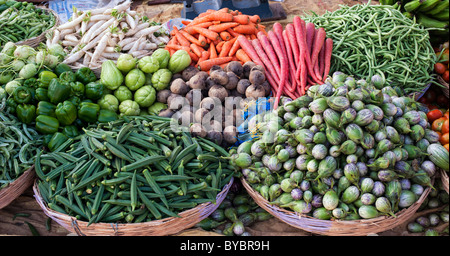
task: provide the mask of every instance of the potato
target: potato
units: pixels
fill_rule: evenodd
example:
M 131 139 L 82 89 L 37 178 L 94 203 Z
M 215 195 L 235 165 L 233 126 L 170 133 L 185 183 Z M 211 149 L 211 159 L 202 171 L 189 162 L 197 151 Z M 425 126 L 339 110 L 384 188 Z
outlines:
M 183 78 L 182 77 L 181 73 L 176 73 L 175 75 L 174 73 L 171 79 L 171 81 L 173 81 L 179 78 Z
M 222 86 L 218 85 L 215 85 L 211 87 L 211 88 L 208 92 L 208 96 L 210 97 L 217 98 L 222 102 L 224 102 L 226 97 L 228 97 L 228 93 L 226 89 Z
M 228 143 L 229 144 L 233 144 L 237 142 L 237 128 L 234 126 L 230 125 L 230 126 L 225 127 L 223 133 L 223 137 L 224 141 Z
M 222 67 L 218 65 L 213 65 L 210 69 L 210 73 L 217 70 L 220 71 L 224 71 Z
M 202 123 L 203 123 L 203 118 L 210 112 L 207 109 L 203 108 L 199 108 L 199 109 L 195 111 L 194 118 L 195 122 Z
M 243 95 L 245 95 L 245 92 L 247 88 L 248 87 L 252 84 L 251 83 L 248 79 L 241 79 L 238 83 L 236 88 L 237 92 Z
M 222 122 L 220 122 L 216 120 L 210 120 L 210 123 L 208 125 L 204 125 L 206 129 L 207 128 L 209 129 L 207 130 L 212 130 L 220 132 L 222 132 L 223 129 Z
M 240 101 L 243 99 L 239 97 L 228 97 L 224 104 L 225 111 L 227 112 L 227 113 L 232 111 L 234 109 L 240 109 Z
M 193 89 L 205 89 L 205 81 L 208 76 L 208 74 L 207 73 L 203 71 L 200 71 L 192 77 L 191 78 L 189 81 L 189 86 Z
M 179 124 L 186 127 L 189 127 L 190 124 L 194 123 L 194 114 L 189 110 L 185 110 L 181 112 L 181 114 L 178 119 Z
M 263 84 L 266 80 L 265 73 L 257 69 L 253 68 L 251 72 L 250 71 L 249 80 L 250 82 L 255 85 L 259 85 Z
M 212 130 L 208 130 L 210 131 L 207 131 L 206 138 L 218 145 L 221 145 L 223 141 L 223 136 L 221 132 Z
M 172 109 L 173 110 L 177 110 L 181 108 L 183 106 L 188 104 L 187 100 L 183 97 L 180 95 L 172 93 L 168 98 L 167 101 L 168 108 Z
M 188 102 L 191 106 L 200 104 L 203 98 L 202 90 L 198 89 L 192 89 L 186 94 L 185 98 L 186 98 Z
M 248 87 L 247 88 L 245 94 L 247 99 L 248 98 L 252 98 L 256 100 L 259 98 L 264 97 L 265 97 L 266 92 L 263 86 L 259 85 L 258 85 L 253 84 Z
M 265 73 L 265 68 L 261 65 L 255 65 L 255 66 L 251 68 L 250 73 L 254 70 L 258 70 L 264 73 Z
M 235 88 L 235 90 L 231 90 L 231 92 L 230 96 L 235 97 L 245 98 L 245 95 L 244 94 L 240 94 Z
M 220 85 L 224 86 L 228 83 L 229 79 L 227 73 L 221 69 L 219 70 L 215 70 L 210 72 L 210 76 L 214 82 L 215 82 Z
M 253 62 L 249 61 L 245 63 L 244 62 L 243 69 L 243 77 L 241 75 L 241 79 L 242 78 L 248 78 L 251 70 L 254 66 L 255 66 L 257 65 Z
M 158 91 L 156 97 L 156 101 L 159 102 L 166 104 L 168 99 L 168 97 L 173 93 L 168 89 L 163 89 L 165 90 Z
M 158 116 L 162 117 L 166 117 L 170 118 L 174 115 L 174 111 L 170 109 L 165 109 L 161 111 L 160 111 L 158 115 Z
M 178 94 L 183 96 L 187 94 L 186 93 L 190 91 L 191 88 L 190 88 L 182 78 L 178 78 L 171 83 L 170 87 L 170 91 L 173 93 Z
M 225 67 L 225 71 L 229 72 L 233 72 L 237 77 L 242 77 L 244 73 L 244 69 L 242 64 L 238 61 L 232 61 Z
M 183 70 L 181 74 L 184 81 L 188 81 L 195 75 L 199 72 L 201 72 L 198 69 L 193 66 L 189 66 L 184 70 Z
M 240 80 L 238 76 L 234 73 L 229 71 L 225 74 L 228 76 L 228 83 L 224 85 L 225 88 L 229 90 L 234 90 L 236 88 L 239 81 Z
M 193 136 L 198 137 L 200 137 L 205 138 L 207 134 L 206 130 L 204 128 L 201 124 L 197 123 L 195 123 L 191 126 L 190 127 L 190 132 Z

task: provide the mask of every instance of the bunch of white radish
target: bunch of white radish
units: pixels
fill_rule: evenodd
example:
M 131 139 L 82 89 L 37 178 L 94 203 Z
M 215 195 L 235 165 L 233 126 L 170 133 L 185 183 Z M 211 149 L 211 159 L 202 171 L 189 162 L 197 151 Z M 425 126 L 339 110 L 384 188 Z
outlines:
M 130 54 L 137 58 L 141 58 L 149 55 L 159 47 L 164 47 L 169 41 L 168 31 L 158 23 L 150 22 L 147 17 L 141 16 L 134 11 L 130 10 L 131 0 L 125 0 L 124 2 L 112 8 L 108 7 L 85 11 L 79 11 L 75 8 L 71 18 L 68 22 L 61 25 L 47 35 L 46 45 L 49 47 L 55 44 L 61 44 L 67 54 L 64 63 L 76 68 L 84 67 L 95 68 L 101 67 L 101 63 L 106 60 L 111 60 L 115 62 L 121 54 L 126 53 Z

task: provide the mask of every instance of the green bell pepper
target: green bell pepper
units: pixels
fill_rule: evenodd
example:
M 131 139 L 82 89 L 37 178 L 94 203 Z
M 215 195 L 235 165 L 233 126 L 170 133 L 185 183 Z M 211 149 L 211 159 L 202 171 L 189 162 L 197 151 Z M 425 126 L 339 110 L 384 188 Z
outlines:
M 118 119 L 118 115 L 117 113 L 110 110 L 105 109 L 101 109 L 99 113 L 98 120 L 98 122 L 102 123 L 106 123 L 114 121 Z
M 55 73 L 58 77 L 63 73 L 67 71 L 72 71 L 71 67 L 68 65 L 64 63 L 60 63 L 55 67 L 54 71 Z
M 70 83 L 71 89 L 71 96 L 83 97 L 83 96 L 85 92 L 85 85 L 82 83 L 78 81 L 74 82 L 72 82 Z
M 75 105 L 70 101 L 66 101 L 59 103 L 56 108 L 55 113 L 57 118 L 60 123 L 60 124 L 65 126 L 70 125 L 74 122 L 77 117 L 77 109 Z
M 90 99 L 94 101 L 98 100 L 101 98 L 102 98 L 104 91 L 104 86 L 102 83 L 98 82 L 92 82 L 85 85 L 85 96 L 89 99 Z
M 48 145 L 50 141 L 53 136 L 53 134 L 46 134 L 48 135 L 44 135 L 43 138 L 43 145 L 46 147 L 48 147 Z
M 50 140 L 47 145 L 47 148 L 52 152 L 55 150 L 66 141 L 69 139 L 66 135 L 60 132 L 57 132 L 53 134 Z
M 93 123 L 97 122 L 99 113 L 100 111 L 100 107 L 99 105 L 95 103 L 86 102 L 82 102 L 79 104 L 78 113 L 78 118 L 88 123 Z
M 39 80 L 38 78 L 39 83 L 39 87 L 46 88 L 48 88 L 49 85 L 51 80 L 54 78 L 58 78 L 58 76 L 54 73 L 50 71 L 43 71 L 39 73 Z
M 53 104 L 49 102 L 45 101 L 40 101 L 37 105 L 36 114 L 37 116 L 42 115 L 50 116 L 52 117 L 56 117 L 55 110 L 56 110 L 56 106 Z
M 62 133 L 66 135 L 66 136 L 70 138 L 74 138 L 80 135 L 80 133 L 78 129 L 75 125 L 64 126 Z
M 14 101 L 19 104 L 25 104 L 31 102 L 32 98 L 32 93 L 30 88 L 23 86 L 19 86 L 14 90 L 13 95 Z
M 48 90 L 48 96 L 50 100 L 51 103 L 56 104 L 60 102 L 62 102 L 68 98 L 69 98 L 71 91 L 71 87 L 69 83 L 60 81 L 60 79 L 52 79 L 49 85 Z
M 31 78 L 29 78 L 24 81 L 23 86 L 30 88 L 37 88 L 39 87 L 39 83 L 38 79 L 37 79 L 33 77 Z
M 16 108 L 16 113 L 17 117 L 21 122 L 29 125 L 30 124 L 35 120 L 36 116 L 36 108 L 34 105 L 26 104 L 19 104 Z
M 48 90 L 45 88 L 37 88 L 35 91 L 35 99 L 38 101 L 48 101 L 50 100 L 48 96 Z
M 18 105 L 14 100 L 12 97 L 9 97 L 6 101 L 7 110 L 12 114 L 16 114 L 16 109 Z
M 61 82 L 69 82 L 69 83 L 77 81 L 76 80 L 76 76 L 74 72 L 72 71 L 66 71 L 64 72 L 59 75 L 59 80 L 60 78 Z
M 96 75 L 95 74 L 90 68 L 86 67 L 82 67 L 75 72 L 76 80 L 84 84 L 87 84 L 91 82 L 95 82 L 97 79 Z
M 58 131 L 59 127 L 59 122 L 57 119 L 57 118 L 45 115 L 38 115 L 36 118 L 36 130 L 41 133 L 44 134 L 53 134 Z
M 67 100 L 72 102 L 75 106 L 77 106 L 81 103 L 81 99 L 79 97 L 75 96 L 72 96 L 67 99 Z

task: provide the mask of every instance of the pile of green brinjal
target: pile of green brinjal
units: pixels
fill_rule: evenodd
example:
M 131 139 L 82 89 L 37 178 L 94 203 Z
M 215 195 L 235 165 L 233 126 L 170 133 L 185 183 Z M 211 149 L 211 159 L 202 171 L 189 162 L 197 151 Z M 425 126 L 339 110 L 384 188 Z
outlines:
M 231 157 L 231 162 L 241 170 L 247 182 L 271 204 L 319 219 L 369 219 L 384 215 L 394 216 L 400 210 L 409 207 L 415 203 L 428 187 L 432 187 L 432 177 L 436 174 L 437 165 L 432 160 L 431 156 L 437 153 L 430 150 L 439 144 L 438 134 L 430 129 L 424 106 L 408 96 L 402 96 L 397 90 L 386 83 L 382 75 L 374 75 L 370 81 L 356 79 L 341 72 L 335 72 L 323 84 L 311 87 L 305 95 L 294 100 L 282 99 L 283 104 L 275 110 L 257 115 L 249 123 L 249 127 L 260 127 L 256 138 L 240 145 Z
M 109 103 L 101 100 L 105 92 L 105 88 L 103 84 L 99 82 L 95 74 L 90 68 L 83 67 L 74 72 L 67 64 L 60 63 L 53 70 L 43 69 L 35 76 L 22 81 L 14 80 L 8 84 L 11 93 L 7 100 L 7 110 L 17 116 L 20 121 L 28 125 L 35 125 L 36 130 L 40 133 L 46 135 L 45 144 L 49 150 L 53 151 L 55 145 L 59 145 L 61 141 L 65 141 L 69 138 L 74 138 L 80 134 L 81 128 L 98 122 L 103 123 L 109 122 L 118 119 L 118 114 L 101 106 Z

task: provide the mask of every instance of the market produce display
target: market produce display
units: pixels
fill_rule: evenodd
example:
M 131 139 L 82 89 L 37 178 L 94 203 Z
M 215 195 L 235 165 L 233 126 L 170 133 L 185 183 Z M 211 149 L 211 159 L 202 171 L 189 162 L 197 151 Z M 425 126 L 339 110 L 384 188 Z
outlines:
M 273 216 L 258 206 L 255 202 L 241 186 L 239 182 L 235 182 L 226 197 L 222 202 L 217 210 L 212 213 L 209 217 L 195 225 L 207 231 L 211 231 L 228 236 L 250 236 L 250 233 L 245 228 L 259 221 L 263 221 L 271 218 Z
M 235 171 L 225 163 L 216 162 L 217 157 L 227 157 L 228 153 L 222 148 L 207 141 L 197 140 L 186 133 L 174 133 L 169 127 L 169 118 L 146 116 L 144 117 L 131 117 L 85 129 L 86 134 L 72 140 L 64 141 L 58 149 L 51 153 L 39 151 L 35 163 L 36 173 L 39 179 L 37 185 L 42 196 L 49 208 L 91 223 L 105 222 L 110 223 L 136 223 L 171 217 L 178 217 L 177 213 L 206 202 L 215 202 L 216 196 L 232 177 Z
M 431 179 L 437 171 L 434 163 L 426 159 L 429 144 L 438 142 L 428 127 L 426 113 L 420 110 L 420 105 L 408 97 L 400 96 L 390 87 L 381 82 L 381 91 L 373 85 L 379 82 L 379 77 L 371 81 L 357 80 L 341 72 L 334 72 L 323 85 L 311 87 L 306 95 L 286 103 L 275 111 L 258 118 L 265 124 L 261 137 L 251 142 L 232 158 L 236 167 L 240 168 L 247 181 L 271 204 L 290 209 L 301 214 L 307 214 L 319 219 L 370 219 L 385 214 L 395 215 L 400 209 L 410 207 L 428 186 L 432 187 Z
M 175 118 L 182 125 L 188 128 L 193 135 L 196 136 L 209 139 L 217 144 L 226 146 L 235 145 L 238 141 L 238 128 L 243 122 L 244 112 L 246 108 L 260 98 L 268 97 L 270 93 L 270 86 L 266 78 L 266 73 L 263 67 L 250 61 L 246 62 L 242 65 L 239 61 L 232 61 L 223 68 L 218 65 L 214 65 L 208 72 L 199 70 L 192 66 L 187 67 L 181 74 L 176 75 L 175 74 L 169 88 L 157 92 L 157 101 L 163 104 L 167 104 L 168 108 L 161 111 L 159 115 Z
M 14 43 L 33 38 L 40 35 L 56 25 L 56 16 L 48 10 L 45 10 L 37 7 L 32 3 L 10 0 L 0 0 L 0 50 L 8 42 L 12 42 Z
M 0 189 L 5 187 L 15 180 L 24 172 L 33 166 L 36 153 L 43 144 L 43 138 L 36 130 L 20 122 L 14 115 L 3 112 L 6 105 L 6 101 L 5 98 L 0 101 Z
M 448 101 L 448 0 L 384 1 L 346 6 L 319 15 L 313 12 L 292 15 L 289 22 L 262 23 L 259 16 L 227 8 L 210 9 L 189 20 L 183 19 L 181 27 L 173 26 L 177 21 L 155 22 L 133 7 L 131 0 L 118 1 L 117 5 L 82 11 L 74 7 L 72 17 L 62 25 L 54 13 L 31 3 L 0 0 L 0 186 L 2 207 L 8 205 L 3 196 L 27 169 L 37 176 L 33 189 L 37 203 L 51 219 L 72 218 L 68 225 L 79 223 L 92 234 L 107 225 L 117 235 L 114 225 L 134 223 L 153 228 L 171 218 L 181 225 L 176 232 L 193 226 L 228 236 L 248 236 L 250 224 L 277 216 L 271 207 L 301 217 L 303 221 L 349 224 L 362 220 L 373 223 L 383 220 L 399 222 L 408 234 L 425 236 L 448 235 L 449 114 Z M 37 45 L 26 40 L 44 33 L 46 37 Z M 196 210 L 198 215 L 185 215 Z M 261 196 L 267 204 L 262 207 Z
M 134 11 L 129 10 L 132 1 L 128 0 L 113 8 L 103 8 L 87 11 L 79 11 L 74 8 L 74 14 L 69 22 L 60 25 L 55 30 L 48 34 L 46 44 L 49 47 L 55 44 L 61 44 L 68 55 L 63 62 L 75 68 L 85 67 L 94 68 L 99 68 L 105 60 L 117 60 L 122 53 L 127 53 L 139 58 L 150 55 L 153 51 L 167 43 L 169 39 L 166 31 L 161 25 L 150 21 L 144 16 L 139 15 Z
M 183 49 L 188 52 L 196 67 L 203 71 L 209 71 L 213 65 L 222 65 L 222 67 L 232 61 L 239 61 L 243 64 L 250 60 L 247 52 L 242 50 L 240 44 L 237 39 L 241 35 L 247 38 L 254 39 L 260 31 L 265 33 L 265 27 L 260 22 L 260 17 L 256 15 L 251 16 L 243 14 L 241 12 L 225 8 L 218 10 L 209 10 L 200 14 L 194 20 L 182 22 L 187 25 L 180 30 L 174 25 L 171 39 L 165 48 L 173 54 L 177 50 Z
M 324 28 L 328 37 L 334 40 L 330 72 L 340 71 L 369 81 L 373 75 L 378 75 L 385 79 L 388 85 L 400 87 L 405 95 L 423 90 L 432 80 L 432 72 L 436 59 L 432 46 L 429 40 L 430 36 L 427 30 L 417 23 L 406 17 L 394 7 L 386 5 L 370 5 L 370 1 L 365 5 L 343 6 L 338 10 L 320 15 L 309 15 L 304 17 L 305 22 L 311 22 L 320 28 Z

